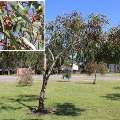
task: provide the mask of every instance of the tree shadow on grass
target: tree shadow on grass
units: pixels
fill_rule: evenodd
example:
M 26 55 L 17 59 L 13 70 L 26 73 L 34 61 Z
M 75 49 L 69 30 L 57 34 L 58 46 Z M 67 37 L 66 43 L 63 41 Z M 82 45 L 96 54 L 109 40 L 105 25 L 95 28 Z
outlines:
M 13 105 L 9 105 L 8 106 L 9 102 L 7 103 L 3 102 L 5 103 L 0 102 L 0 111 L 3 110 L 8 110 L 6 111 L 11 110 L 17 110 L 22 108 L 23 107 L 18 107 Z M 9 99 L 7 98 L 3 96 L 2 95 L 1 100 L 5 101 L 3 100 L 5 99 Z
M 39 100 L 39 96 L 37 95 L 30 95 L 22 94 L 24 95 L 19 95 L 17 101 L 29 102 L 30 101 L 35 101 Z
M 28 95 L 25 94 L 17 96 L 16 100 L 15 98 L 9 98 L 9 100 L 14 101 L 28 102 L 30 101 L 30 102 L 34 101 L 38 101 L 39 100 L 39 96 L 37 95 L 30 95 L 32 94 Z M 47 99 L 46 97 L 45 99 Z
M 4 110 L 8 110 L 6 111 L 11 110 L 17 110 L 23 108 L 21 107 L 15 107 L 6 105 L 2 105 L 0 109 L 1 111 L 1 109 Z
M 17 102 L 23 106 L 28 108 L 30 110 L 34 110 L 32 109 L 36 106 L 30 107 L 32 106 L 27 105 L 27 102 L 25 105 L 25 101 L 26 102 L 38 101 L 39 100 L 39 96 L 35 95 L 30 95 L 22 94 L 24 95 L 20 95 L 14 98 L 10 98 L 8 99 L 12 102 Z
M 118 93 L 114 93 L 116 94 L 106 94 L 108 95 L 102 97 L 105 97 L 110 100 L 116 100 L 120 101 L 120 94 Z
M 93 82 L 92 81 L 90 82 L 76 82 L 79 84 L 92 84 L 93 86 Z
M 53 114 L 64 116 L 75 116 L 80 115 L 83 111 L 84 113 L 85 109 L 77 108 L 76 108 L 74 104 L 70 103 L 65 103 L 63 104 L 57 103 L 56 109 L 57 108 L 56 112 Z
M 70 80 L 68 81 L 69 80 L 64 81 L 66 80 L 59 80 L 56 82 L 71 82 Z
M 118 87 L 113 87 L 113 89 L 120 89 L 120 86 L 116 86 Z
M 17 102 L 23 106 L 28 108 L 29 110 L 33 110 L 33 107 L 30 106 L 25 104 L 18 99 Z

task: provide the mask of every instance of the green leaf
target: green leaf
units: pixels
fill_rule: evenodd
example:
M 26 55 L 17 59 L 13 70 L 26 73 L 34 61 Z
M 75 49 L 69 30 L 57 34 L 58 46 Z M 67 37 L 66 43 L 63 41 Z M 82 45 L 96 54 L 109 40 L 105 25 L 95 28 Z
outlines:
M 21 27 L 22 31 L 29 33 L 30 35 L 32 32 L 26 28 L 22 28 Z
M 3 20 L 2 15 L 0 15 L 0 19 L 2 24 L 3 29 L 3 33 L 5 30 Z
M 43 12 L 44 8 L 41 4 L 36 10 L 36 11 L 39 15 L 39 12 Z
M 17 22 L 23 19 L 21 18 L 23 17 L 19 17 L 11 16 L 11 19 L 12 17 L 13 22 Z
M 37 35 L 38 28 L 35 26 L 33 26 L 33 30 L 32 33 L 34 36 L 35 38 Z
M 28 12 L 19 2 L 18 5 L 22 11 L 22 13 L 27 14 Z
M 83 57 L 83 54 L 84 56 L 82 49 L 80 52 L 80 56 Z
M 36 31 L 33 31 L 32 33 L 35 38 L 37 35 Z
M 18 23 L 16 29 L 17 34 L 18 33 L 21 32 L 21 24 Z
M 13 2 L 10 3 L 10 4 L 12 8 L 16 13 L 17 15 L 22 17 L 27 23 L 28 21 L 28 25 L 29 23 L 32 27 L 32 23 L 29 18 L 27 18 L 25 14 L 24 15 L 24 11 L 23 13 L 21 8 L 18 8 L 21 10 L 18 11 L 17 7 L 18 7 L 17 3 Z
M 0 8 L 0 15 L 3 15 L 3 12 Z
M 44 20 L 44 16 L 43 15 L 35 14 L 35 16 L 34 14 L 35 18 L 39 20 L 42 19 Z
M 40 41 L 41 40 L 36 40 L 35 44 L 35 48 L 38 50 L 42 50 L 42 45 Z
M 28 11 L 25 9 L 23 10 L 24 14 L 28 14 Z
M 13 32 L 10 31 L 10 35 L 12 42 L 11 44 L 15 45 L 15 46 L 17 50 L 21 50 L 21 49 L 17 42 L 15 36 L 14 38 Z
M 31 37 L 29 33 L 26 33 L 27 38 L 31 43 L 32 41 Z
M 33 26 L 34 24 L 37 28 L 38 27 L 40 26 L 41 28 L 41 23 L 39 22 L 33 22 Z

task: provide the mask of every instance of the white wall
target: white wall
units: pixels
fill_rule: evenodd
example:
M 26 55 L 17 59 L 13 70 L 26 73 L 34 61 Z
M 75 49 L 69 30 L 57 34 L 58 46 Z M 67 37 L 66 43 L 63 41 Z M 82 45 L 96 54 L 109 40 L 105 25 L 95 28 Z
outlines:
M 78 65 L 74 64 L 73 63 L 72 70 L 78 70 Z

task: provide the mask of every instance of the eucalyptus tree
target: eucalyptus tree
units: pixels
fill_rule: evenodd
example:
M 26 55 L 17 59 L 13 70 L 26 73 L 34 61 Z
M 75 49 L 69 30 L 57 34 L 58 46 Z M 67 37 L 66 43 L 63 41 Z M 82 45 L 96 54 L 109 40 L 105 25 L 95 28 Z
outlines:
M 102 75 L 106 74 L 108 72 L 108 68 L 106 63 L 100 62 L 99 63 L 92 61 L 88 61 L 90 62 L 87 62 L 86 66 L 85 64 L 85 69 L 86 73 L 90 76 L 91 74 L 95 74 L 95 78 L 94 79 L 93 84 L 96 84 L 97 73 L 100 73 Z
M 0 51 L 0 56 L 2 64 L 1 63 L 1 67 L 3 70 L 7 70 L 8 72 L 8 74 L 10 74 L 10 70 L 13 70 L 14 68 L 14 60 L 13 62 L 14 58 L 14 52 L 10 52 L 6 51 L 7 52 L 2 51 L 1 53 Z
M 39 1 L 0 1 L 0 46 L 2 46 L 2 49 L 5 50 L 39 50 L 43 49 L 44 45 L 44 3 L 39 3 Z
M 72 50 L 74 54 L 74 49 L 76 44 L 82 44 L 81 40 L 82 40 L 84 25 L 85 25 L 84 22 L 83 17 L 82 19 L 81 14 L 75 11 L 70 14 L 64 14 L 60 16 L 57 16 L 55 20 L 53 21 L 48 22 L 46 26 L 46 37 L 45 35 L 46 41 L 46 51 L 45 51 L 47 56 L 49 56 L 49 60 L 46 61 L 49 62 L 48 66 L 44 69 L 43 78 L 43 82 L 42 87 L 40 93 L 39 103 L 38 108 L 33 112 L 43 112 L 44 110 L 44 99 L 47 83 L 52 71 L 52 70 L 56 63 L 58 59 L 62 57 L 63 55 L 67 55 L 70 56 L 71 54 L 70 50 Z
M 49 53 L 49 57 L 51 53 L 51 61 L 49 65 L 44 71 L 43 78 L 43 82 L 42 87 L 40 92 L 39 105 L 37 109 L 34 110 L 37 111 L 44 111 L 44 97 L 48 80 L 50 76 L 52 69 L 59 58 L 64 55 L 67 56 L 69 56 L 72 60 L 73 61 L 74 56 L 79 56 L 80 60 L 81 58 L 85 58 L 88 60 L 95 59 L 95 57 L 97 54 L 97 49 L 99 49 L 104 41 L 103 42 L 102 33 L 102 29 L 107 23 L 108 25 L 108 21 L 104 15 L 95 15 L 93 14 L 88 17 L 88 22 L 86 22 L 86 20 L 82 18 L 81 14 L 75 11 L 73 13 L 69 14 L 64 14 L 61 16 L 55 17 L 57 18 L 53 21 L 49 22 L 48 23 L 46 26 L 46 53 Z

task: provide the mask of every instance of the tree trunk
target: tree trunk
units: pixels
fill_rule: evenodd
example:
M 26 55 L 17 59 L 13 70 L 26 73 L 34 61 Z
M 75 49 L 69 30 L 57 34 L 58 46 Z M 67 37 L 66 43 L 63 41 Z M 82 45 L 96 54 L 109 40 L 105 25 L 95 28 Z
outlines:
M 93 84 L 96 84 L 96 71 L 95 73 L 95 78 L 93 82 Z
M 49 78 L 49 74 L 48 76 L 45 72 L 43 75 L 43 82 L 42 87 L 40 92 L 39 105 L 37 111 L 42 112 L 44 111 L 44 98 L 47 84 Z
M 44 110 L 44 98 L 47 84 L 49 78 L 51 74 L 51 72 L 55 64 L 57 59 L 55 59 L 52 64 L 49 70 L 46 69 L 43 74 L 43 82 L 42 87 L 40 92 L 39 105 L 37 111 L 38 112 L 43 112 Z
M 10 70 L 8 69 L 7 73 L 8 71 L 8 75 L 10 75 Z
M 69 46 L 61 52 L 54 58 L 54 57 L 51 51 L 50 52 L 52 56 L 53 60 L 53 61 L 49 69 L 46 69 L 46 54 L 44 54 L 44 67 L 43 80 L 42 88 L 41 88 L 39 101 L 39 105 L 37 110 L 34 111 L 39 112 L 44 112 L 44 98 L 47 84 L 49 78 L 51 74 L 53 68 L 57 60 L 61 54 L 67 50 L 68 47 L 69 49 Z

